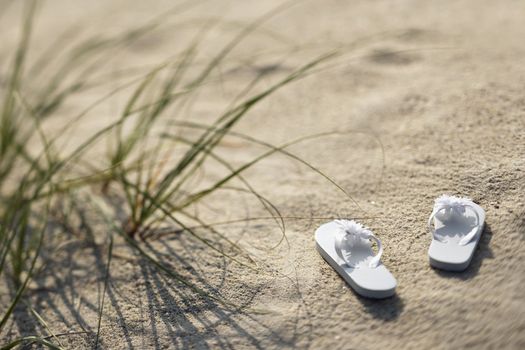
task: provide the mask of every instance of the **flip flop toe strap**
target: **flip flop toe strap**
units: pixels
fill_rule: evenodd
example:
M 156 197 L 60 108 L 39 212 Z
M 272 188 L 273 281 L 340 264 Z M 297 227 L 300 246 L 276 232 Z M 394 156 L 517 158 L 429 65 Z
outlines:
M 479 215 L 476 209 L 472 204 L 471 200 L 467 198 L 463 198 L 452 196 L 443 195 L 436 200 L 433 211 L 428 220 L 428 228 L 433 238 L 440 242 L 447 243 L 448 241 L 446 238 L 436 232 L 434 225 L 434 218 L 439 217 L 437 218 L 444 222 L 460 218 L 466 218 L 466 208 L 470 208 L 476 217 L 476 224 L 467 235 L 466 235 L 459 241 L 459 245 L 467 245 L 477 234 L 480 221 Z
M 380 259 L 383 252 L 383 248 L 381 242 L 372 232 L 353 220 L 335 220 L 341 230 L 340 234 L 336 236 L 335 243 L 335 250 L 339 258 L 349 266 L 354 268 L 358 268 L 358 266 L 350 262 L 343 252 L 345 245 L 351 244 L 350 246 L 361 243 L 360 240 L 372 240 L 378 245 L 378 253 L 370 260 L 369 265 L 370 268 L 376 268 L 380 263 Z

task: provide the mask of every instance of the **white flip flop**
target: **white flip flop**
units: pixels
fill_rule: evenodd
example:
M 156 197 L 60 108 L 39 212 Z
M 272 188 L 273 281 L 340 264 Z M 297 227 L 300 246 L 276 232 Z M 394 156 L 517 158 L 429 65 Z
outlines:
M 478 205 L 473 202 L 469 199 L 445 195 L 443 195 L 436 199 L 433 210 L 429 218 L 428 224 L 428 228 L 432 236 L 432 240 L 428 253 L 431 266 L 441 269 L 451 271 L 463 271 L 468 267 L 480 238 L 483 230 L 485 218 L 485 211 Z
M 357 293 L 365 297 L 378 299 L 390 297 L 395 294 L 395 290 L 397 283 L 394 277 L 380 261 L 383 250 L 380 240 L 369 230 L 353 220 L 335 220 L 319 227 L 315 232 L 316 247 L 321 255 Z M 378 253 L 374 254 L 371 248 L 371 240 L 375 241 L 378 247 Z

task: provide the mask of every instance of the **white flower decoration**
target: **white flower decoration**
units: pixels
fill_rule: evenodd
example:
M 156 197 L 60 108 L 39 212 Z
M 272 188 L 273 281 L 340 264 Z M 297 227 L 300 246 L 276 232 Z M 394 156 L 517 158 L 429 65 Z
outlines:
M 335 220 L 344 236 L 342 239 L 349 247 L 351 247 L 359 243 L 362 244 L 370 244 L 369 238 L 372 236 L 372 232 L 361 224 L 356 222 L 352 220 Z
M 464 216 L 465 212 L 465 207 L 472 199 L 453 196 L 446 195 L 442 195 L 436 199 L 434 207 L 437 211 L 435 216 L 440 220 L 444 222 L 459 218 Z

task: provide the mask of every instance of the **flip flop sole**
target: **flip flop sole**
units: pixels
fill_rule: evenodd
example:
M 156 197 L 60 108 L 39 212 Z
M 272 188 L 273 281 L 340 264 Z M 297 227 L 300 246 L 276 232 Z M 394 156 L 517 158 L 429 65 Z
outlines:
M 357 264 L 358 268 L 349 267 L 345 262 L 340 261 L 335 250 L 335 239 L 338 231 L 335 222 L 330 222 L 319 227 L 315 232 L 316 248 L 320 254 L 327 262 L 354 290 L 358 294 L 364 297 L 376 299 L 388 298 L 394 295 L 397 283 L 394 277 L 382 263 L 375 268 L 369 268 L 369 261 L 374 255 L 373 251 L 369 248 L 360 250 L 357 255 L 361 261 Z
M 435 219 L 436 232 L 447 239 L 447 242 L 441 242 L 435 239 L 432 240 L 428 252 L 430 265 L 436 268 L 449 271 L 464 271 L 470 264 L 484 228 L 485 213 L 482 208 L 474 204 L 473 206 L 478 214 L 480 221 L 477 234 L 473 240 L 467 244 L 462 246 L 458 244 L 462 237 L 466 235 L 472 228 L 462 224 L 448 224 L 446 225 L 436 218 Z M 468 217 L 474 219 L 472 215 Z

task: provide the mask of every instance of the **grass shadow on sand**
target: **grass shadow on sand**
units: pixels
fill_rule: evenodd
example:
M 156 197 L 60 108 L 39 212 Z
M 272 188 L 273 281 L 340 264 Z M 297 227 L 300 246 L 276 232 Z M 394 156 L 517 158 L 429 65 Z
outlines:
M 442 277 L 449 278 L 454 278 L 464 280 L 468 280 L 474 278 L 478 273 L 484 261 L 485 260 L 494 258 L 494 255 L 490 246 L 490 242 L 492 238 L 493 234 L 492 230 L 489 224 L 485 223 L 485 226 L 479 242 L 471 262 L 468 268 L 461 272 L 453 272 L 441 270 L 434 268 L 433 269 L 435 273 Z
M 241 300 L 235 300 L 236 306 L 222 305 L 210 299 L 204 300 L 188 291 L 180 288 L 171 280 L 147 264 L 140 264 L 140 271 L 146 284 L 147 298 L 146 312 L 150 322 L 151 328 L 148 332 L 154 340 L 154 349 L 163 349 L 167 344 L 171 348 L 198 348 L 207 349 L 211 348 L 226 349 L 234 348 L 239 342 L 252 348 L 261 349 L 268 347 L 268 343 L 263 345 L 250 329 L 263 327 L 269 336 L 265 338 L 274 346 L 292 346 L 287 341 L 274 331 L 249 315 L 249 307 L 260 291 L 256 288 L 245 287 Z M 220 277 L 212 284 L 206 280 L 205 267 L 200 267 L 193 262 L 201 260 L 191 246 L 183 246 L 184 255 L 163 240 L 159 240 L 155 245 L 147 244 L 149 252 L 155 255 L 158 260 L 168 264 L 174 265 L 192 275 L 192 279 L 205 290 L 215 295 L 220 295 L 221 290 L 227 290 L 226 279 L 227 269 L 230 262 L 227 258 L 222 257 L 220 263 Z M 159 342 L 159 336 L 162 331 L 164 342 Z M 225 331 L 231 335 L 224 336 Z
M 256 287 L 248 286 L 242 289 L 242 297 L 234 300 L 235 305 L 225 305 L 181 287 L 178 283 L 152 266 L 138 254 L 130 261 L 134 275 L 126 277 L 126 272 L 116 270 L 111 275 L 106 293 L 106 307 L 104 307 L 99 346 L 103 348 L 113 346 L 116 338 L 121 340 L 120 346 L 127 349 L 153 348 L 158 349 L 183 349 L 195 347 L 201 349 L 229 349 L 243 344 L 255 349 L 262 349 L 268 347 L 294 347 L 293 340 L 286 339 L 273 329 L 259 321 L 250 311 L 250 306 L 260 291 Z M 61 273 L 41 274 L 35 281 L 35 286 L 31 291 L 36 298 L 34 308 L 49 319 L 59 320 L 68 331 L 79 331 L 74 334 L 67 334 L 67 339 L 60 337 L 67 349 L 70 344 L 92 346 L 96 335 L 96 325 L 90 315 L 98 313 L 98 302 L 92 286 L 101 283 L 100 276 L 104 276 L 105 271 L 106 247 L 92 242 L 73 241 L 62 249 L 60 256 L 50 257 L 48 261 L 49 271 L 61 271 Z M 143 243 L 149 252 L 162 263 L 184 273 L 204 290 L 212 295 L 219 296 L 228 290 L 227 272 L 231 263 L 225 256 L 213 262 L 216 267 L 214 282 L 208 281 L 205 274 L 206 266 L 199 266 L 199 250 L 191 243 L 174 238 L 181 249 L 175 249 L 169 240 L 156 240 L 154 244 Z M 24 307 L 20 306 L 15 311 L 15 323 L 10 326 L 25 332 L 40 329 L 42 333 L 46 333 Z M 137 279 L 134 293 L 130 297 L 129 281 Z M 265 334 L 264 341 L 260 340 L 261 331 Z M 87 229 L 89 237 L 94 233 Z M 122 262 L 117 259 L 115 265 Z M 228 292 L 228 299 L 233 299 Z

